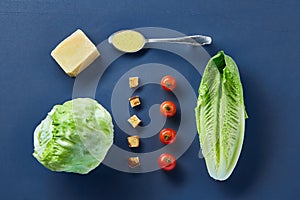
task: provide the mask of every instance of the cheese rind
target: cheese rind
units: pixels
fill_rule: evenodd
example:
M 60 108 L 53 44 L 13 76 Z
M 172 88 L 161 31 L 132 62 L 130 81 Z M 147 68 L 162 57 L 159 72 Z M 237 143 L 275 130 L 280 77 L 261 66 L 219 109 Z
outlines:
M 51 53 L 51 55 L 60 66 L 68 75 L 72 77 L 76 77 L 79 73 L 89 66 L 100 54 L 96 47 L 89 39 L 82 30 L 79 29 L 73 33 L 65 39 L 59 44 L 57 46 Z

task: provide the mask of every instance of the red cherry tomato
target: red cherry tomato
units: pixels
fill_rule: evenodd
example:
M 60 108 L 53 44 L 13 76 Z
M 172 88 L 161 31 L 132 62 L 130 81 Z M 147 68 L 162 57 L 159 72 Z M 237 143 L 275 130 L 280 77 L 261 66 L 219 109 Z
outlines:
M 170 154 L 164 153 L 160 155 L 158 159 L 158 164 L 160 168 L 166 171 L 169 171 L 174 169 L 176 165 L 176 160 L 174 156 Z
M 176 138 L 176 131 L 170 128 L 166 128 L 162 130 L 161 130 L 159 135 L 160 139 L 161 142 L 165 144 L 170 144 L 174 142 Z
M 160 106 L 160 110 L 161 114 L 167 117 L 171 117 L 175 115 L 176 113 L 176 106 L 173 102 L 169 101 L 167 101 L 163 102 Z
M 169 91 L 173 91 L 176 87 L 176 81 L 173 77 L 168 75 L 169 76 L 164 76 L 161 80 L 161 86 L 164 90 Z

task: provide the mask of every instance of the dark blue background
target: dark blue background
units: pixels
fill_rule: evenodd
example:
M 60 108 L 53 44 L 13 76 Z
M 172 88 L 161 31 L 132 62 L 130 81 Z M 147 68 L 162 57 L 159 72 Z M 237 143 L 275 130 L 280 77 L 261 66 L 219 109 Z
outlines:
M 216 199 L 294 199 L 300 196 L 300 171 L 299 145 L 300 137 L 299 103 L 300 41 L 299 15 L 300 3 L 296 0 L 254 0 L 250 1 L 232 0 L 196 0 L 174 1 L 152 0 L 144 1 L 122 0 L 98 1 L 47 0 L 13 1 L 1 0 L 0 5 L 0 57 L 1 61 L 0 84 L 1 88 L 0 109 L 1 136 L 0 141 L 0 199 L 24 199 L 28 200 L 47 199 Z M 216 182 L 209 177 L 203 160 L 197 158 L 199 143 L 197 138 L 187 152 L 178 160 L 179 164 L 175 171 L 167 174 L 160 171 L 144 174 L 130 174 L 119 172 L 102 165 L 86 176 L 72 174 L 51 172 L 43 167 L 31 156 L 33 149 L 33 130 L 53 105 L 71 99 L 74 80 L 64 74 L 50 56 L 50 52 L 58 42 L 78 28 L 82 28 L 96 45 L 104 40 L 114 31 L 126 28 L 147 27 L 149 26 L 169 28 L 188 34 L 210 34 L 215 42 L 205 49 L 212 55 L 223 49 L 237 61 L 239 67 L 244 88 L 246 106 L 250 118 L 247 120 L 245 141 L 239 162 L 232 176 L 226 182 Z M 150 62 L 155 60 L 176 66 L 175 59 L 158 51 L 150 52 L 142 55 L 141 61 Z M 198 87 L 200 80 L 190 77 L 194 88 Z M 186 64 L 179 59 L 177 64 Z

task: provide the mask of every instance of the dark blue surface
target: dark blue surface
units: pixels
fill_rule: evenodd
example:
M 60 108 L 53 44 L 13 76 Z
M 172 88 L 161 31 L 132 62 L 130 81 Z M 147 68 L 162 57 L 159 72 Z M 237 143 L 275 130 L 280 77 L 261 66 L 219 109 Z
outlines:
M 49 0 L 13 1 L 1 0 L 0 5 L 0 55 L 1 63 L 0 84 L 1 88 L 0 109 L 1 132 L 0 147 L 0 199 L 24 199 L 28 200 L 47 199 L 216 199 L 295 199 L 300 196 L 300 168 L 299 140 L 300 120 L 299 116 L 300 104 L 299 84 L 300 66 L 299 34 L 300 4 L 298 0 L 263 0 L 243 1 L 205 0 L 167 1 L 138 1 L 128 0 L 94 1 Z M 246 107 L 250 118 L 247 120 L 245 141 L 239 162 L 232 176 L 226 182 L 216 182 L 209 177 L 203 160 L 198 159 L 199 142 L 196 138 L 188 151 L 179 160 L 176 170 L 168 174 L 161 171 L 144 174 L 130 174 L 119 172 L 102 165 L 86 176 L 52 172 L 44 168 L 31 156 L 33 149 L 33 129 L 54 105 L 71 99 L 74 80 L 65 75 L 50 56 L 50 52 L 58 42 L 78 28 L 83 29 L 94 43 L 98 44 L 116 30 L 149 26 L 169 28 L 188 34 L 198 33 L 212 35 L 214 44 L 206 48 L 211 55 L 223 49 L 236 60 L 239 67 L 244 88 Z M 156 59 L 167 64 L 175 64 L 173 60 L 164 59 L 164 53 L 154 52 L 141 55 L 139 62 L 152 62 Z M 190 76 L 193 87 L 197 88 L 200 81 Z M 186 64 L 183 60 L 177 64 Z M 184 74 L 189 69 L 183 69 Z

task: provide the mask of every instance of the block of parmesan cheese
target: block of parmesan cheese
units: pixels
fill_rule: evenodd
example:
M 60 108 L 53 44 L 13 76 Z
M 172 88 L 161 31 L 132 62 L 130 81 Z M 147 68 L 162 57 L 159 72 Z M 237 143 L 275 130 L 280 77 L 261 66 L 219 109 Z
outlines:
M 84 33 L 82 30 L 79 29 L 65 39 L 59 44 L 57 46 L 51 53 L 51 55 L 60 66 L 68 75 L 72 77 L 76 77 L 79 73 L 89 66 L 100 54 L 95 46 Z

